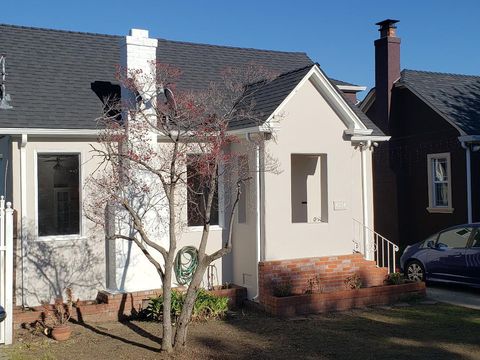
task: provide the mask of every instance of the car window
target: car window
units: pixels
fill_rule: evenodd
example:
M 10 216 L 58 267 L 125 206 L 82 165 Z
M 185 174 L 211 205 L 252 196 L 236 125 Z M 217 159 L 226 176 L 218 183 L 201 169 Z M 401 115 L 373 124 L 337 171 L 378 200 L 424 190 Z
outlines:
M 420 244 L 419 248 L 427 248 L 430 241 L 433 241 L 434 244 L 437 238 L 438 234 L 439 233 L 436 233 L 430 236 L 426 239 Z
M 477 229 L 477 230 L 474 236 L 473 240 L 472 247 L 480 248 L 480 229 Z
M 461 227 L 463 228 L 458 228 L 446 231 L 440 234 L 438 239 L 437 246 L 441 247 L 456 248 L 465 248 L 467 245 L 470 236 L 472 232 L 472 228 L 468 227 Z

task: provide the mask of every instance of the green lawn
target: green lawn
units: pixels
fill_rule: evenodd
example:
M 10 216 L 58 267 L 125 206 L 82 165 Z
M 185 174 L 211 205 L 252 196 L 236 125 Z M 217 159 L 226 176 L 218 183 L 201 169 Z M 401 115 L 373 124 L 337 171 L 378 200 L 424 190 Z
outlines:
M 187 351 L 174 357 L 181 359 L 480 359 L 480 312 L 448 305 L 417 305 L 406 307 L 376 308 L 287 320 L 273 318 L 261 313 L 249 311 L 225 320 L 193 324 L 190 333 L 190 345 Z M 64 343 L 57 343 L 41 335 L 24 331 L 17 334 L 17 343 L 6 350 L 11 359 L 158 359 L 164 356 L 158 352 L 158 340 L 162 332 L 156 323 L 134 321 L 126 323 L 112 323 L 97 325 L 75 325 L 73 338 Z

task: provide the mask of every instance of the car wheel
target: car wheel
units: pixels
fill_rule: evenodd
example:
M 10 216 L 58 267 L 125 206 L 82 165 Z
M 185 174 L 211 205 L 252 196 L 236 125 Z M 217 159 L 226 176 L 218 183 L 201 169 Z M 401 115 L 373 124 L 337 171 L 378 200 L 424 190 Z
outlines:
M 409 262 L 406 268 L 406 276 L 409 280 L 418 282 L 425 281 L 425 271 L 423 266 L 420 262 L 416 261 L 412 261 L 410 262 Z

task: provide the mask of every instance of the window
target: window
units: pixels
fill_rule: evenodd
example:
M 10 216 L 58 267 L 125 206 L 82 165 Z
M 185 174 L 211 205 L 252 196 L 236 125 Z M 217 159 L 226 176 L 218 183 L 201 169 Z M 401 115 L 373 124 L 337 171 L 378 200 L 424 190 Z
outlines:
M 39 154 L 37 159 L 38 179 L 38 236 L 68 235 L 80 234 L 80 213 L 79 190 L 79 155 L 55 154 Z
M 463 228 L 458 228 L 446 231 L 440 234 L 438 239 L 437 246 L 441 247 L 456 248 L 465 248 L 467 245 L 469 239 L 472 232 L 472 228 L 465 228 L 461 227 Z
M 428 173 L 429 206 L 427 209 L 431 212 L 453 212 L 452 206 L 450 166 L 450 153 L 445 153 L 443 154 L 431 154 L 427 155 Z
M 477 229 L 474 236 L 473 240 L 472 247 L 479 248 L 480 246 L 480 229 L 477 228 Z
M 291 197 L 292 219 L 292 223 L 319 223 L 328 221 L 328 202 L 327 179 L 327 154 L 315 155 L 291 154 Z
M 208 179 L 199 171 L 199 167 L 202 166 L 197 160 L 199 155 L 188 155 L 187 170 L 187 222 L 188 226 L 203 226 L 205 218 L 205 210 L 208 194 Z M 214 194 L 210 217 L 210 225 L 219 225 L 218 184 Z

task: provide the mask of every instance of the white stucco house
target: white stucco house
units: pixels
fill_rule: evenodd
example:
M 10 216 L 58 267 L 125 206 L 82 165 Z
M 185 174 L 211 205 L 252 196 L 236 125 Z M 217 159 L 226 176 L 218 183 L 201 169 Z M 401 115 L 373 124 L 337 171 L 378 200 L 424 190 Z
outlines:
M 229 282 L 245 286 L 251 299 L 258 297 L 258 263 L 264 261 L 353 254 L 357 250 L 372 260 L 374 256 L 371 245 L 373 226 L 373 203 L 371 154 L 376 143 L 389 140 L 351 101 L 355 93 L 365 88 L 330 79 L 305 53 L 282 52 L 197 44 L 149 38 L 147 31 L 132 30 L 129 36 L 115 36 L 0 25 L 0 53 L 5 55 L 6 74 L 2 94 L 6 106 L 0 107 L 0 189 L 16 210 L 15 273 L 16 305 L 32 306 L 61 294 L 69 286 L 80 299 L 93 299 L 100 288 L 115 292 L 141 291 L 160 287 L 158 275 L 134 244 L 120 240 L 106 242 L 104 233 L 96 230 L 85 216 L 82 204 L 88 195 L 84 187 L 85 178 L 97 167 L 96 159 L 92 157 L 90 144 L 96 142 L 99 130 L 95 121 L 102 109 L 102 96 L 112 92 L 121 93 L 114 76 L 116 63 L 147 67 L 148 61 L 157 60 L 181 68 L 183 75 L 179 85 L 194 90 L 216 80 L 224 67 L 253 61 L 281 74 L 257 93 L 257 107 L 263 112 L 265 124 L 282 117 L 271 137 L 271 127 L 244 123 L 232 124 L 230 130 L 243 140 L 234 146 L 244 146 L 252 135 L 261 136 L 263 141 L 249 160 L 250 169 L 260 168 L 265 150 L 277 159 L 281 170 L 276 174 L 260 172 L 248 183 L 233 225 L 233 252 L 216 263 L 216 282 Z M 220 196 L 218 224 L 212 227 L 209 247 L 216 249 L 222 245 L 225 220 Z M 180 246 L 199 244 L 199 231 L 193 225 L 182 234 Z

